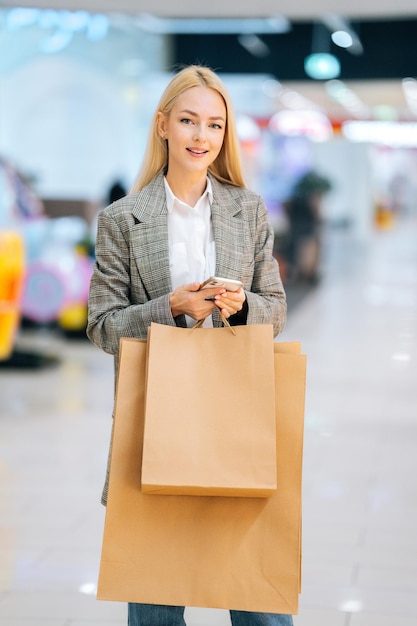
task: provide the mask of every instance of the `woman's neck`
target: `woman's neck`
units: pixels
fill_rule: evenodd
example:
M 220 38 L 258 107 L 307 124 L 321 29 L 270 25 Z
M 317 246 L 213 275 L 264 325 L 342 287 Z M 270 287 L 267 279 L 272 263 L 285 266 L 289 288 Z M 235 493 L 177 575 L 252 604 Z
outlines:
M 187 176 L 180 177 L 172 175 L 168 170 L 166 177 L 168 183 L 173 193 L 177 198 L 190 206 L 194 206 L 203 194 L 207 185 L 207 175 L 201 176 L 200 174 L 198 178 Z

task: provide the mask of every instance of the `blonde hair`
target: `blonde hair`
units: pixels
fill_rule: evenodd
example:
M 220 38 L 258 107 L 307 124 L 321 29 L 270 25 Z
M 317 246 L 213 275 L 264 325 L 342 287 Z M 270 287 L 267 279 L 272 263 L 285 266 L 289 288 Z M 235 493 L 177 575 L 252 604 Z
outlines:
M 207 67 L 196 65 L 191 65 L 178 72 L 172 79 L 162 95 L 152 121 L 146 150 L 142 166 L 132 187 L 131 192 L 139 191 L 149 183 L 161 169 L 167 167 L 168 157 L 166 141 L 162 139 L 158 131 L 158 113 L 162 112 L 165 117 L 169 115 L 177 98 L 184 92 L 193 87 L 205 87 L 215 90 L 222 98 L 226 107 L 226 125 L 224 139 L 220 153 L 209 168 L 209 172 L 219 181 L 241 187 L 245 187 L 242 172 L 239 141 L 237 135 L 234 113 L 229 95 L 224 84 L 214 71 Z

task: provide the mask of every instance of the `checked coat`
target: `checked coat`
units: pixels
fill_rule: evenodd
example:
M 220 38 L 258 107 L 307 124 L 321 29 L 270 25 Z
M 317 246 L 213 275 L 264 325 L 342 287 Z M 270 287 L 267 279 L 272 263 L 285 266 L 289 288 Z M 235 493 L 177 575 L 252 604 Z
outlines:
M 146 187 L 117 201 L 99 213 L 96 246 L 96 260 L 90 286 L 87 333 L 90 340 L 101 349 L 115 356 L 115 370 L 117 375 L 119 343 L 122 337 L 146 339 L 148 326 L 153 322 L 170 325 L 186 326 L 185 316 L 172 317 L 168 296 L 172 290 L 170 275 L 167 220 L 168 216 L 163 170 Z M 209 174 L 213 193 L 211 211 L 216 253 L 216 275 L 243 281 L 246 298 L 245 309 L 229 319 L 230 324 L 272 324 L 276 335 L 283 330 L 286 319 L 286 299 L 277 263 L 272 254 L 274 235 L 262 197 L 247 189 L 222 183 Z M 220 315 L 213 311 L 213 326 L 221 326 Z

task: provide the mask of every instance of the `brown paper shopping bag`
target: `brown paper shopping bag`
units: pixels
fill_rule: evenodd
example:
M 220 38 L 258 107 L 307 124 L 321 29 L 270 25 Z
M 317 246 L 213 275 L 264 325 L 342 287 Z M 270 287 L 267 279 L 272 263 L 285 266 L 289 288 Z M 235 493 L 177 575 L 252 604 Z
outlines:
M 271 325 L 256 325 L 216 328 L 181 328 L 152 323 L 148 335 L 147 382 L 145 408 L 145 424 L 142 469 L 142 492 L 150 494 L 213 495 L 268 497 L 276 490 L 276 445 L 273 330 Z
M 278 490 L 269 498 L 168 496 L 146 495 L 141 492 L 140 479 L 142 457 L 146 358 L 146 341 L 125 338 L 121 343 L 121 357 L 116 402 L 109 496 L 106 515 L 98 587 L 98 598 L 104 600 L 204 607 L 293 614 L 297 613 L 300 586 L 301 544 L 301 487 L 305 370 L 306 361 L 297 343 L 274 344 L 277 435 L 277 466 Z

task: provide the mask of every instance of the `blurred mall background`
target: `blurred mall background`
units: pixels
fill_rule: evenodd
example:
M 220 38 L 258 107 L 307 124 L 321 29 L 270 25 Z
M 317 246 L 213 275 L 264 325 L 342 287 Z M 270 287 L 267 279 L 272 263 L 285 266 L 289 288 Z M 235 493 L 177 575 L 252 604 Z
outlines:
M 112 361 L 85 340 L 86 302 L 93 261 L 96 215 L 113 198 L 127 193 L 141 161 L 151 115 L 174 69 L 198 61 L 219 71 L 234 101 L 248 186 L 264 195 L 276 233 L 275 248 L 288 296 L 288 324 L 282 339 L 300 340 L 309 358 L 304 477 L 304 551 L 303 590 L 296 626 L 414 626 L 417 622 L 417 453 L 416 331 L 417 327 L 417 8 L 412 1 L 339 0 L 336 8 L 326 0 L 277 3 L 263 0 L 247 7 L 233 1 L 209 3 L 123 0 L 47 1 L 0 3 L 0 626 L 107 626 L 126 623 L 124 605 L 97 602 L 94 598 L 104 512 L 98 503 L 106 457 L 112 401 Z M 229 624 L 226 612 L 189 610 L 189 625 Z

